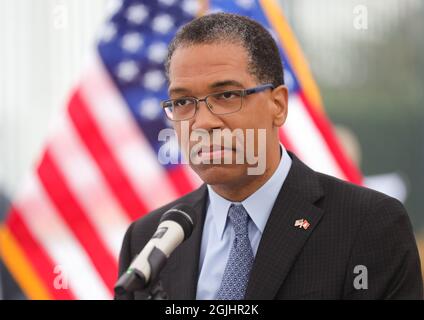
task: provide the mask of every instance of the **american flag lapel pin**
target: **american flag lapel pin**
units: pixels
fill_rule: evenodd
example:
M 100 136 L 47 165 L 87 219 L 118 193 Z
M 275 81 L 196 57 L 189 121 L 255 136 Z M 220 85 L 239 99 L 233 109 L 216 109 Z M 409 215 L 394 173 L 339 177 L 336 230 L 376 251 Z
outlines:
M 306 230 L 309 228 L 310 224 L 306 219 L 299 219 L 297 220 L 296 220 L 294 225 L 295 227 L 302 228 Z

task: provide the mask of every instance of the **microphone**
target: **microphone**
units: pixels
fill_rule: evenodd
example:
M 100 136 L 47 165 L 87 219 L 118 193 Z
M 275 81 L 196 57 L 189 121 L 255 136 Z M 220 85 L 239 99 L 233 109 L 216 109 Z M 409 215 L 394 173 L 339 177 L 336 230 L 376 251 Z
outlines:
M 189 238 L 193 230 L 195 223 L 194 219 L 195 213 L 193 208 L 186 204 L 179 204 L 164 213 L 161 218 L 156 232 L 138 255 L 133 261 L 125 273 L 120 277 L 115 286 L 115 294 L 120 295 L 129 292 L 145 289 L 157 279 L 160 272 L 165 265 L 170 254 L 184 241 Z

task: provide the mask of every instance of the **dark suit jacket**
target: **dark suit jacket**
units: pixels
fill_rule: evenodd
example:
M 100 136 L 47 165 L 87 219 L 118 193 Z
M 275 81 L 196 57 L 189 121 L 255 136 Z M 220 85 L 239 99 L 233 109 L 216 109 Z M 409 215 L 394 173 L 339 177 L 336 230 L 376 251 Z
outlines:
M 262 236 L 251 273 L 246 293 L 246 299 L 423 299 L 423 285 L 419 257 L 409 218 L 402 204 L 395 199 L 372 190 L 354 185 L 314 171 L 301 162 L 296 156 L 290 153 L 293 160 L 291 169 L 277 198 Z M 170 299 L 195 299 L 199 267 L 199 255 L 208 194 L 207 187 L 203 184 L 200 188 L 132 223 L 125 236 L 120 256 L 119 275 L 125 271 L 134 257 L 139 253 L 154 233 L 162 214 L 175 205 L 182 202 L 191 204 L 195 209 L 198 221 L 190 238 L 183 243 L 173 252 L 160 276 L 161 282 Z M 118 299 L 140 299 L 146 297 L 143 292 L 114 297 Z M 306 230 L 294 226 L 295 221 L 304 218 L 311 224 Z M 367 289 L 355 289 L 354 282 L 357 276 L 356 282 L 365 285 L 365 275 L 368 279 Z M 362 269 L 355 269 L 356 266 L 366 266 L 366 272 Z

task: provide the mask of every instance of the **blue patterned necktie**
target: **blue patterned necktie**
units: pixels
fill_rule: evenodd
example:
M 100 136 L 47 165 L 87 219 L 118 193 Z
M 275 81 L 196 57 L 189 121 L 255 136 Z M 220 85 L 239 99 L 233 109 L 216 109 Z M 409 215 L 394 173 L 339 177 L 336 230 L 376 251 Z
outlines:
M 231 249 L 220 287 L 217 294 L 217 300 L 240 300 L 244 299 L 250 272 L 253 264 L 254 258 L 253 252 L 248 235 L 248 228 L 249 216 L 245 209 L 242 205 L 237 205 L 231 204 L 229 211 L 229 216 L 235 232 L 235 237 Z

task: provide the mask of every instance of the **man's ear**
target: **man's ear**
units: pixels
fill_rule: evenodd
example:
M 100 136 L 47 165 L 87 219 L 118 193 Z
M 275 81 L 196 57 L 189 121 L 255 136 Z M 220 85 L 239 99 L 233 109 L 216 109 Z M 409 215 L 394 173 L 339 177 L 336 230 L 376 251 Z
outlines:
M 274 111 L 273 115 L 274 119 L 273 118 L 273 123 L 275 127 L 280 127 L 285 123 L 288 113 L 288 88 L 284 85 L 280 85 L 272 91 L 272 96 L 274 107 Z

